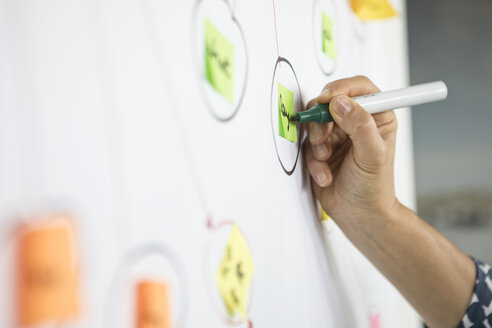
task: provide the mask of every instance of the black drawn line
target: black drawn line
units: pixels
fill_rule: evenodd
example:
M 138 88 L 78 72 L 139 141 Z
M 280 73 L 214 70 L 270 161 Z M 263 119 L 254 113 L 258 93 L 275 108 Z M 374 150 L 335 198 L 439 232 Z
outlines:
M 218 52 L 216 51 L 215 44 L 215 40 L 211 41 L 212 44 L 211 44 L 207 42 L 206 47 L 206 51 L 207 55 L 217 62 L 221 71 L 225 74 L 227 78 L 231 78 L 231 74 L 230 74 L 229 70 L 231 66 L 229 61 L 227 58 L 221 59 Z
M 287 128 L 288 132 L 290 128 L 290 126 L 291 116 L 289 114 L 286 109 L 285 105 L 283 103 L 282 98 L 282 94 L 279 95 L 280 99 L 280 107 L 281 107 L 280 111 L 283 117 L 286 117 L 288 121 Z
M 236 269 L 236 274 L 238 278 L 238 279 L 241 283 L 244 277 L 244 273 L 241 268 L 242 263 L 240 261 L 238 264 L 237 262 Z
M 230 245 L 227 245 L 225 254 L 224 259 L 224 266 L 222 269 L 222 276 L 224 277 L 229 273 L 230 267 L 231 265 L 228 263 L 232 261 L 232 250 Z
M 329 33 L 329 31 L 323 28 L 322 32 L 322 36 L 324 40 L 325 39 L 329 42 L 333 42 L 331 33 Z
M 236 294 L 235 289 L 231 289 L 230 292 L 231 297 L 235 304 L 239 304 L 239 299 Z

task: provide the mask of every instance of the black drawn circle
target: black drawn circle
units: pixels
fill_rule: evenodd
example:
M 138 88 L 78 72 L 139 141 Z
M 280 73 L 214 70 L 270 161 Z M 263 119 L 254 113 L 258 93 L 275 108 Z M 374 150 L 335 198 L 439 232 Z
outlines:
M 338 60 L 332 59 L 334 62 L 333 68 L 329 71 L 324 68 L 321 60 L 320 55 L 322 55 L 318 50 L 316 43 L 320 41 L 316 39 L 316 35 L 317 33 L 315 29 L 316 27 L 314 21 L 315 23 L 316 15 L 320 13 L 316 13 L 316 9 L 317 5 L 320 10 L 321 10 L 321 4 L 320 0 L 317 0 L 313 1 L 312 19 L 313 25 L 312 23 L 313 31 L 313 44 L 315 51 L 318 65 L 323 73 L 328 76 L 334 73 L 338 65 Z M 336 5 L 334 1 L 332 1 L 332 5 L 334 11 L 333 16 L 336 11 Z M 336 38 L 338 37 L 337 33 L 338 33 L 337 25 L 335 25 L 335 33 L 334 37 Z M 337 51 L 339 51 L 339 47 L 337 47 Z M 336 42 L 340 42 L 336 39 L 335 43 Z
M 270 112 L 272 133 L 276 152 L 280 163 L 284 171 L 288 176 L 292 175 L 296 167 L 298 160 L 302 141 L 303 131 L 303 126 L 299 124 L 299 132 L 297 144 L 298 144 L 296 158 L 294 164 L 292 168 L 286 168 L 282 161 L 281 157 L 280 157 L 277 145 L 272 112 L 276 108 L 272 108 L 272 102 L 271 100 L 274 94 L 274 90 L 275 78 L 277 68 L 281 62 L 287 64 L 291 69 L 296 81 L 299 93 L 300 101 L 301 106 L 303 106 L 302 98 L 298 80 L 295 72 L 292 66 L 288 60 L 284 58 L 279 56 L 276 62 L 273 74 L 271 89 L 270 106 Z M 301 111 L 303 110 L 301 107 Z
M 178 310 L 174 326 L 179 327 L 185 327 L 187 316 L 189 299 L 187 282 L 185 272 L 177 255 L 172 249 L 160 243 L 155 242 L 153 243 L 149 243 L 131 250 L 121 259 L 111 279 L 109 290 L 106 296 L 104 321 L 106 327 L 111 327 L 113 322 L 112 321 L 109 314 L 112 314 L 110 305 L 120 286 L 117 285 L 118 277 L 122 271 L 124 272 L 142 260 L 147 256 L 152 255 L 158 255 L 167 261 L 175 271 L 176 275 L 179 279 L 180 302 L 177 306 Z
M 196 43 L 198 36 L 196 34 L 196 25 L 198 22 L 198 14 L 199 8 L 202 2 L 207 0 L 197 0 L 194 5 L 192 16 L 192 33 L 191 37 L 193 53 L 195 71 L 197 75 L 198 86 L 202 97 L 205 103 L 207 109 L 214 118 L 221 122 L 226 122 L 232 119 L 237 113 L 242 103 L 247 85 L 249 64 L 248 50 L 245 36 L 241 26 L 233 14 L 233 10 L 230 3 L 226 0 L 222 0 L 228 7 L 231 14 L 231 19 L 236 25 L 241 36 L 245 51 L 245 68 L 244 83 L 237 103 L 231 114 L 226 117 L 221 117 L 216 113 L 205 92 L 202 85 L 202 78 L 199 62 L 196 57 L 200 53 L 199 49 L 196 49 Z

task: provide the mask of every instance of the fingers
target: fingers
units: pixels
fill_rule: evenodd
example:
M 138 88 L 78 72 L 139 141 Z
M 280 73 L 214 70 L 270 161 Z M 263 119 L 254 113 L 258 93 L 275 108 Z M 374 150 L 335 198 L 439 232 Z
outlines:
M 373 84 L 373 82 L 368 78 L 364 76 L 353 76 L 355 77 L 341 79 L 330 83 L 325 86 L 321 94 L 312 102 L 317 103 L 325 103 L 330 102 L 331 99 L 337 95 L 347 95 L 351 97 L 372 93 L 380 92 L 379 88 Z M 393 111 L 389 111 L 373 115 L 375 121 L 379 131 L 384 140 L 390 138 L 394 138 L 397 128 L 397 122 L 396 117 Z M 332 132 L 336 132 L 336 128 L 335 130 Z M 344 137 L 339 134 L 340 137 Z
M 320 124 L 312 122 L 308 122 L 307 125 L 309 141 L 312 146 L 313 153 L 315 158 L 321 161 L 328 159 L 331 153 L 331 148 L 327 142 L 333 128 L 333 123 L 324 124 Z M 315 99 L 314 99 L 307 103 L 306 109 L 308 109 L 315 105 L 316 103 Z
M 384 164 L 386 160 L 386 146 L 383 139 L 380 134 L 374 118 L 358 104 L 350 98 L 344 95 L 334 96 L 330 103 L 330 111 L 337 125 L 349 136 L 352 141 L 354 149 L 354 156 L 357 164 L 364 170 L 368 172 L 373 172 Z M 383 120 L 390 116 L 377 118 Z
M 308 103 L 306 109 L 308 109 L 318 103 L 328 103 L 335 95 L 344 94 L 350 96 L 355 96 L 363 94 L 378 92 L 379 90 L 366 76 L 356 76 L 349 78 L 342 79 L 329 83 L 324 87 L 322 92 L 319 96 Z M 345 140 L 346 136 L 342 130 L 333 130 L 333 123 L 321 124 L 310 122 L 308 124 L 308 131 L 309 141 L 313 146 L 314 155 L 317 159 L 322 160 L 326 159 L 334 145 L 339 144 Z M 328 139 L 332 132 L 336 133 L 330 144 Z
M 323 187 L 330 185 L 332 178 L 332 174 L 327 162 L 325 161 L 320 161 L 315 158 L 312 149 L 310 145 L 306 143 L 304 148 L 307 167 L 311 175 L 318 186 Z
M 316 103 L 328 103 L 334 96 L 343 94 L 352 97 L 358 96 L 366 94 L 375 93 L 381 91 L 373 83 L 370 79 L 364 76 L 354 76 L 354 77 L 337 80 L 328 84 L 324 87 L 322 92 L 316 99 Z
M 314 144 L 310 142 L 314 155 L 315 158 L 320 161 L 324 161 L 328 160 L 332 153 L 333 149 L 333 148 L 330 141 L 330 136 L 332 132 L 334 125 L 333 123 L 326 125 L 327 127 L 327 135 L 328 136 L 324 137 L 324 142 L 319 144 Z
M 333 171 L 333 153 L 350 138 L 354 146 L 356 160 L 368 170 L 372 170 L 386 160 L 387 145 L 391 147 L 395 143 L 397 126 L 396 115 L 391 111 L 377 114 L 373 117 L 359 105 L 349 98 L 365 94 L 381 91 L 365 76 L 355 76 L 350 78 L 341 79 L 327 84 L 320 95 L 308 103 L 307 109 L 318 103 L 330 103 L 330 111 L 337 125 L 332 123 L 326 124 L 308 123 L 308 133 L 311 146 L 306 148 L 311 152 L 313 160 L 331 162 L 330 166 Z M 318 169 L 318 164 L 314 162 L 313 167 Z M 336 110 L 341 108 L 342 112 L 337 114 Z
M 321 145 L 325 143 L 328 137 L 330 132 L 331 132 L 329 124 L 320 124 L 312 122 L 308 122 L 308 134 L 310 143 L 314 145 Z M 312 99 L 314 100 L 309 101 L 306 107 L 306 110 L 317 104 L 316 99 Z M 323 149 L 322 145 L 320 148 Z
M 335 148 L 347 140 L 348 136 L 347 135 L 339 126 L 335 125 L 334 126 L 332 132 L 330 136 L 329 141 L 330 145 Z
M 392 111 L 383 112 L 378 114 L 374 114 L 373 117 L 376 123 L 379 132 L 384 141 L 392 140 L 394 141 L 396 137 L 397 125 L 397 121 L 395 113 Z
M 323 124 L 316 123 L 312 122 L 308 122 L 308 130 L 309 140 L 311 144 L 315 145 L 319 145 L 325 143 L 328 137 L 330 132 L 333 125 L 333 123 Z

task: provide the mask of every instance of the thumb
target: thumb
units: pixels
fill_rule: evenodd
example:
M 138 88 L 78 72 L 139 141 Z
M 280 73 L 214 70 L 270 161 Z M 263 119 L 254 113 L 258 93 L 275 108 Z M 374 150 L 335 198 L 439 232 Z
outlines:
M 352 99 L 344 95 L 340 95 L 332 98 L 330 102 L 330 111 L 336 124 L 349 136 L 353 143 L 355 160 L 360 167 L 365 170 L 372 171 L 383 164 L 386 159 L 386 146 L 379 132 L 376 124 L 372 116 L 368 112 Z

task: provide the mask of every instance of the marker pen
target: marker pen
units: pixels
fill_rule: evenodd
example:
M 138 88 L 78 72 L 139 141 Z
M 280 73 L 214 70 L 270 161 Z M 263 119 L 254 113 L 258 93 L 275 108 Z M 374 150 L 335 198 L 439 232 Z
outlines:
M 394 109 L 428 103 L 445 99 L 448 92 L 446 84 L 442 81 L 427 83 L 396 90 L 376 93 L 352 98 L 355 101 L 371 114 L 374 114 Z M 325 104 L 318 104 L 307 110 L 299 113 L 292 117 L 290 121 L 295 121 L 300 123 L 307 122 L 325 123 L 333 121 L 329 108 L 329 103 Z

